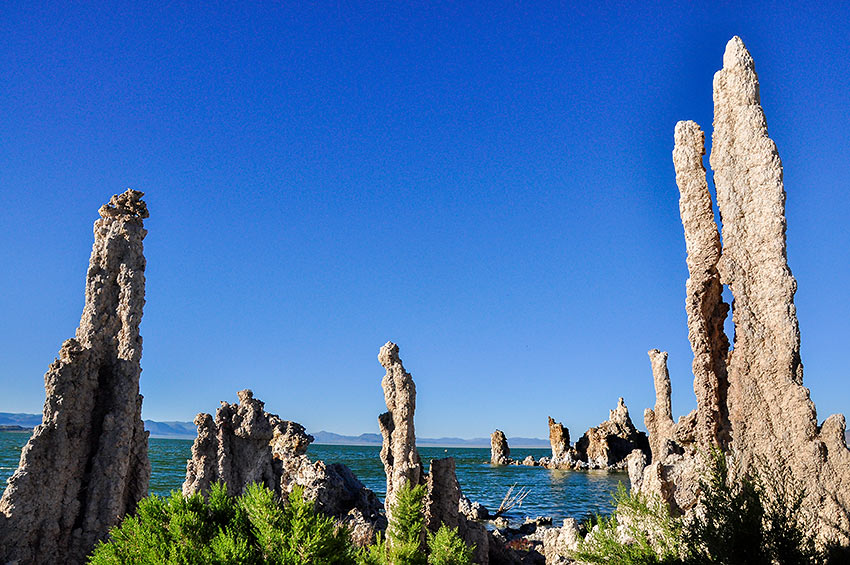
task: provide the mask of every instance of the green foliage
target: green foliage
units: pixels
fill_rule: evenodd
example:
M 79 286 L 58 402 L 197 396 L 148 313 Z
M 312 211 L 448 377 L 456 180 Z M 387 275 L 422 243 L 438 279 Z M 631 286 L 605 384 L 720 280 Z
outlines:
M 473 549 L 467 546 L 464 541 L 460 538 L 456 529 L 452 529 L 443 524 L 435 534 L 428 533 L 428 545 L 430 553 L 428 557 L 428 565 L 470 565 L 472 561 Z
M 610 517 L 598 517 L 595 525 L 572 557 L 587 563 L 715 565 L 816 565 L 841 562 L 830 555 L 817 551 L 810 530 L 800 516 L 805 492 L 784 466 L 760 462 L 759 469 L 743 474 L 733 472 L 725 455 L 716 450 L 707 457 L 707 471 L 700 483 L 701 493 L 699 509 L 687 520 L 671 516 L 667 507 L 658 500 L 639 494 L 630 495 L 621 484 L 615 496 L 617 508 Z
M 630 495 L 621 482 L 613 497 L 618 509 L 609 517 L 597 516 L 592 526 L 592 533 L 580 543 L 578 550 L 572 555 L 575 559 L 589 563 L 613 563 L 627 565 L 650 565 L 679 563 L 678 556 L 681 549 L 681 523 L 671 516 L 668 509 L 661 501 L 639 494 Z M 623 532 L 630 538 L 630 543 L 621 542 Z
M 131 564 L 243 564 L 247 565 L 262 564 L 298 565 L 307 563 L 319 565 L 355 565 L 355 552 L 344 528 L 337 528 L 332 520 L 315 511 L 311 502 L 303 500 L 302 494 L 298 489 L 290 495 L 287 506 L 283 506 L 273 492 L 258 484 L 250 485 L 241 497 L 230 497 L 224 485 L 214 484 L 206 502 L 200 493 L 186 497 L 175 491 L 169 498 L 152 496 L 140 501 L 136 516 L 130 516 L 110 532 L 110 540 L 99 543 L 89 561 L 96 565 Z
M 362 551 L 358 558 L 359 565 L 467 565 L 472 563 L 473 548 L 469 548 L 460 537 L 456 529 L 450 529 L 443 524 L 435 534 L 427 534 L 427 545 L 423 543 L 424 522 L 423 505 L 425 490 L 424 484 L 414 487 L 406 485 L 398 494 L 396 502 L 392 510 L 386 538 L 378 537 L 376 544 Z

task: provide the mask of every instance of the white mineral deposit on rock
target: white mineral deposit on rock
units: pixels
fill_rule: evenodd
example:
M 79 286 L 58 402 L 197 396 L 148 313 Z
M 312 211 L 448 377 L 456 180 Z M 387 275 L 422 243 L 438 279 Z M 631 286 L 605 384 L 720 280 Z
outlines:
M 397 492 L 406 485 L 415 486 L 423 484 L 425 479 L 420 458 L 416 446 L 414 420 L 416 389 L 411 375 L 406 372 L 400 359 L 398 345 L 388 341 L 379 351 L 378 360 L 387 371 L 381 382 L 388 412 L 379 415 L 379 425 L 383 440 L 380 456 L 383 463 L 387 479 L 387 490 L 385 504 L 388 520 L 391 514 L 391 508 L 396 502 Z
M 510 455 L 510 450 L 505 433 L 497 429 L 491 434 L 491 465 L 499 466 L 508 465 L 512 462 Z
M 680 209 L 685 232 L 689 277 L 686 288 L 689 337 L 694 354 L 694 385 L 698 407 L 694 414 L 680 420 L 674 427 L 675 448 L 634 477 L 641 490 L 657 493 L 679 510 L 687 510 L 695 504 L 700 466 L 696 452 L 715 446 L 731 450 L 744 469 L 763 461 L 784 468 L 806 490 L 803 513 L 815 526 L 820 542 L 850 543 L 850 452 L 846 445 L 844 416 L 832 415 L 819 427 L 814 405 L 803 383 L 799 330 L 793 298 L 797 285 L 787 265 L 782 167 L 775 144 L 768 136 L 753 60 L 742 41 L 736 36 L 727 44 L 722 69 L 714 77 L 714 130 L 710 157 L 722 226 L 722 248 L 702 163 L 705 136 L 694 122 L 681 122 L 676 125 L 673 158 L 681 196 Z M 722 327 L 728 310 L 721 296 L 723 283 L 729 286 L 733 299 L 734 346 L 731 351 Z
M 94 223 L 94 242 L 86 281 L 85 304 L 76 337 L 66 341 L 45 376 L 46 397 L 42 420 L 22 452 L 19 467 L 9 481 L 0 503 L 0 561 L 24 564 L 82 563 L 98 541 L 146 496 L 151 469 L 147 454 L 147 436 L 141 418 L 142 399 L 139 388 L 142 341 L 139 330 L 145 298 L 144 220 L 149 215 L 140 191 L 127 190 L 99 209 L 100 218 Z

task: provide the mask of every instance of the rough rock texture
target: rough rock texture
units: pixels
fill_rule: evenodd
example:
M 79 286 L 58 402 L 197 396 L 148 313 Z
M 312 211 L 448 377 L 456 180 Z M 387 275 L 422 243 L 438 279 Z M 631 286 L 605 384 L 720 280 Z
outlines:
M 667 364 L 668 352 L 661 352 L 655 348 L 647 352 L 651 360 L 656 396 L 655 409 L 645 409 L 644 418 L 648 433 L 652 459 L 656 460 L 661 458 L 667 441 L 673 438 L 674 421 L 672 416 L 671 393 L 671 387 Z
M 100 218 L 94 223 L 94 241 L 86 283 L 85 304 L 76 337 L 66 341 L 44 377 L 46 394 L 42 421 L 22 451 L 20 464 L 0 500 L 0 561 L 24 563 L 82 563 L 97 541 L 147 494 L 150 466 L 147 455 L 147 436 L 140 416 L 142 402 L 139 385 L 142 344 L 139 329 L 145 298 L 144 220 L 149 215 L 140 191 L 128 190 L 99 209 Z
M 510 453 L 510 449 L 508 445 L 506 436 L 503 431 L 496 429 L 491 435 L 491 464 L 496 466 L 507 465 L 511 464 Z
M 187 476 L 182 488 L 184 496 L 197 492 L 207 494 L 212 483 L 218 481 L 226 482 L 230 495 L 240 495 L 248 484 L 258 482 L 280 494 L 281 461 L 274 457 L 270 444 L 274 436 L 286 433 L 300 435 L 301 449 L 296 451 L 295 455 L 302 455 L 313 438 L 305 433 L 303 427 L 298 424 L 282 421 L 278 417 L 265 412 L 263 402 L 254 398 L 251 390 L 238 391 L 239 404 L 222 402 L 214 421 L 210 414 L 199 413 L 194 422 L 198 427 L 198 435 L 192 447 L 192 457 L 187 464 Z M 297 428 L 290 433 L 289 427 Z
M 782 167 L 775 145 L 768 136 L 753 59 L 737 36 L 728 42 L 720 71 L 714 77 L 714 126 L 711 160 L 722 227 L 722 250 L 702 164 L 704 135 L 692 121 L 676 125 L 674 159 L 681 196 L 680 209 L 685 230 L 688 255 L 687 309 L 690 339 L 694 353 L 694 383 L 698 406 L 695 414 L 680 420 L 674 429 L 675 444 L 680 448 L 642 471 L 641 489 L 659 493 L 678 510 L 688 510 L 695 500 L 693 494 L 699 463 L 695 452 L 716 445 L 732 451 L 743 468 L 763 460 L 785 467 L 807 490 L 804 511 L 814 522 L 820 540 L 850 544 L 850 452 L 847 448 L 844 416 L 832 415 L 819 427 L 815 408 L 803 383 L 799 330 L 793 298 L 797 285 L 787 265 Z M 734 348 L 730 351 L 722 328 L 727 309 L 720 296 L 723 283 L 729 285 L 733 298 Z
M 378 418 L 383 440 L 381 456 L 387 478 L 387 495 L 385 503 L 387 519 L 391 519 L 391 509 L 397 499 L 397 492 L 407 484 L 414 485 L 425 484 L 427 488 L 423 506 L 425 517 L 425 529 L 435 533 L 443 523 L 458 530 L 459 534 L 466 544 L 475 547 L 473 558 L 475 563 L 488 564 L 490 548 L 488 532 L 483 525 L 473 520 L 472 514 L 486 514 L 487 510 L 463 497 L 456 476 L 454 458 L 431 460 L 429 474 L 424 473 L 415 443 L 414 415 L 416 390 L 411 375 L 405 370 L 399 357 L 399 348 L 395 343 L 389 342 L 381 348 L 378 358 L 386 373 L 382 380 L 382 386 L 388 411 Z
M 460 487 L 456 477 L 455 462 L 452 457 L 441 459 L 431 460 L 426 482 L 427 490 L 424 509 L 425 513 L 425 527 L 435 534 L 442 523 L 451 528 L 458 528 L 458 523 L 460 500 Z
M 420 457 L 416 448 L 414 421 L 416 390 L 412 377 L 404 368 L 399 356 L 399 349 L 397 345 L 388 341 L 379 351 L 378 360 L 387 372 L 381 381 L 388 412 L 379 415 L 379 424 L 383 440 L 380 455 L 387 478 L 387 485 L 385 503 L 387 518 L 391 517 L 391 508 L 395 503 L 398 491 L 408 484 L 412 486 L 423 484 L 425 479 Z
M 556 422 L 552 417 L 548 417 L 549 433 L 549 437 L 552 453 L 552 462 L 557 463 L 566 460 L 570 447 L 570 439 L 569 430 L 560 423 Z
M 199 432 L 192 448 L 192 457 L 187 464 L 187 475 L 182 492 L 187 495 L 198 492 L 207 494 L 213 482 L 222 481 L 226 483 L 230 494 L 240 495 L 248 484 L 259 482 L 283 496 L 287 495 L 297 486 L 302 487 L 305 499 L 312 500 L 320 511 L 350 526 L 354 541 L 362 545 L 372 541 L 377 530 L 385 528 L 385 520 L 380 513 L 381 505 L 376 495 L 362 484 L 347 466 L 340 464 L 327 465 L 321 461 L 311 461 L 305 452 L 313 439 L 300 424 L 284 420 L 265 411 L 263 402 L 255 398 L 250 390 L 238 391 L 239 404 L 222 403 L 214 418 L 208 414 L 199 414 L 195 420 Z
M 695 122 L 680 122 L 675 129 L 675 145 L 673 156 L 677 183 L 680 188 L 680 210 L 685 236 L 689 277 L 686 283 L 686 305 L 689 338 L 693 352 L 694 389 L 697 397 L 696 438 L 700 445 L 726 447 L 729 440 L 728 414 L 726 404 L 728 384 L 726 365 L 729 342 L 723 330 L 729 307 L 723 300 L 721 279 L 718 269 L 721 253 L 720 235 L 716 225 L 702 159 L 704 152 L 704 134 Z
M 650 450 L 646 435 L 636 429 L 632 422 L 623 398 L 619 398 L 617 408 L 609 412 L 609 419 L 598 426 L 590 428 L 576 443 L 575 450 L 578 458 L 593 468 L 624 468 L 626 464 L 626 458 L 633 450 L 638 449 L 648 454 Z

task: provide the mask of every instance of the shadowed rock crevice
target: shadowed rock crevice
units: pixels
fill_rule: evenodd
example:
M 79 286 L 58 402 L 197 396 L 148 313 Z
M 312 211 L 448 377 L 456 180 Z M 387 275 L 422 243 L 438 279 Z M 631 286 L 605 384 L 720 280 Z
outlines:
M 42 420 L 22 452 L 18 471 L 12 476 L 0 502 L 0 560 L 27 563 L 82 563 L 97 541 L 105 537 L 110 527 L 117 524 L 147 493 L 150 469 L 147 453 L 147 435 L 142 424 L 139 386 L 142 340 L 139 331 L 145 291 L 143 241 L 147 233 L 142 224 L 148 213 L 140 191 L 127 190 L 99 209 L 100 218 L 94 223 L 94 241 L 86 283 L 86 297 L 80 324 L 73 339 L 66 340 L 44 378 L 46 397 Z
M 674 429 L 673 449 L 661 449 L 661 458 L 642 470 L 637 462 L 629 468 L 633 483 L 641 490 L 658 493 L 677 511 L 688 511 L 697 502 L 700 459 L 697 454 L 717 445 L 733 454 L 743 470 L 771 462 L 806 490 L 803 512 L 817 532 L 819 541 L 850 544 L 850 451 L 846 446 L 844 416 L 832 415 L 819 428 L 816 411 L 803 382 L 799 329 L 794 302 L 796 283 L 787 264 L 785 202 L 782 167 L 775 144 L 768 136 L 753 59 L 738 36 L 727 43 L 722 69 L 714 76 L 714 127 L 710 159 L 722 224 L 722 247 L 703 165 L 704 135 L 695 122 L 680 122 L 676 127 L 673 157 L 680 194 L 680 209 L 685 235 L 689 276 L 686 287 L 689 338 L 694 355 L 694 386 L 698 406 L 695 412 L 679 420 Z M 728 285 L 733 297 L 734 348 L 730 349 L 723 327 L 730 307 L 722 299 L 723 285 Z

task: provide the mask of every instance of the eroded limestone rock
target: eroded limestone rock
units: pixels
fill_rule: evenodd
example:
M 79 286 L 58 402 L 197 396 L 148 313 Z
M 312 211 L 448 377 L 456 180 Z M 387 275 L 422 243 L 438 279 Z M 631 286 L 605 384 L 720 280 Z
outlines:
M 570 446 L 570 439 L 569 430 L 560 423 L 555 421 L 551 416 L 548 418 L 549 432 L 549 437 L 552 453 L 552 457 L 551 461 L 556 464 L 567 459 Z
M 644 416 L 645 424 L 647 428 L 652 458 L 654 460 L 660 459 L 663 455 L 663 449 L 667 441 L 673 438 L 674 421 L 672 415 L 670 378 L 667 368 L 667 352 L 661 352 L 655 348 L 647 352 L 651 360 L 656 396 L 655 409 L 645 409 Z
M 238 392 L 239 404 L 223 402 L 217 411 L 215 419 L 209 414 L 199 414 L 195 420 L 199 432 L 192 449 L 192 457 L 187 464 L 187 476 L 183 486 L 183 494 L 208 493 L 212 483 L 218 481 L 226 482 L 230 495 L 240 495 L 249 484 L 259 482 L 283 497 L 287 495 L 297 486 L 302 488 L 304 498 L 313 501 L 317 509 L 350 527 L 354 541 L 361 545 L 371 543 L 377 531 L 386 528 L 385 518 L 380 514 L 381 505 L 376 495 L 362 484 L 347 466 L 340 464 L 327 465 L 322 461 L 312 461 L 305 453 L 313 439 L 300 424 L 282 419 L 265 411 L 263 402 L 255 398 L 249 389 Z
M 617 407 L 609 412 L 609 419 L 598 426 L 590 428 L 576 443 L 575 449 L 577 457 L 591 468 L 613 469 L 626 467 L 626 457 L 634 450 L 638 449 L 648 454 L 650 450 L 646 435 L 635 428 L 623 399 L 619 398 Z
M 799 329 L 793 297 L 797 285 L 787 265 L 782 167 L 774 142 L 768 136 L 753 59 L 737 36 L 727 44 L 722 68 L 714 77 L 714 128 L 710 158 L 722 224 L 722 249 L 702 163 L 705 137 L 694 122 L 679 122 L 675 132 L 674 164 L 681 196 L 680 205 L 688 253 L 687 305 L 689 336 L 694 354 L 694 383 L 698 409 L 675 424 L 673 442 L 679 449 L 646 467 L 641 478 L 641 489 L 659 493 L 678 510 L 686 510 L 695 504 L 695 482 L 699 474 L 698 452 L 717 445 L 732 452 L 743 469 L 764 461 L 784 468 L 807 492 L 803 510 L 815 526 L 820 540 L 850 544 L 850 452 L 847 448 L 844 416 L 832 415 L 820 426 L 807 388 L 803 387 Z M 728 284 L 733 296 L 734 347 L 731 351 L 722 329 L 728 307 L 721 299 L 722 284 Z
M 510 457 L 510 450 L 505 433 L 497 429 L 491 435 L 491 464 L 496 466 L 509 465 L 512 461 Z
M 87 275 L 85 304 L 76 337 L 66 341 L 44 377 L 46 397 L 42 420 L 22 452 L 19 468 L 9 481 L 0 503 L 0 562 L 45 563 L 82 563 L 94 545 L 147 494 L 150 466 L 147 455 L 147 436 L 141 418 L 142 397 L 139 393 L 140 363 L 143 347 L 139 329 L 145 298 L 144 220 L 149 215 L 140 191 L 127 190 L 99 209 L 100 218 L 94 223 L 94 243 Z
M 391 515 L 391 509 L 395 504 L 398 491 L 406 485 L 413 487 L 424 483 L 424 475 L 420 457 L 416 448 L 414 421 L 416 390 L 412 377 L 404 368 L 399 356 L 399 349 L 397 345 L 388 341 L 379 351 L 378 360 L 387 372 L 381 381 L 388 412 L 379 415 L 379 424 L 383 440 L 380 456 L 383 463 L 387 479 L 387 488 L 385 506 L 388 519 Z

